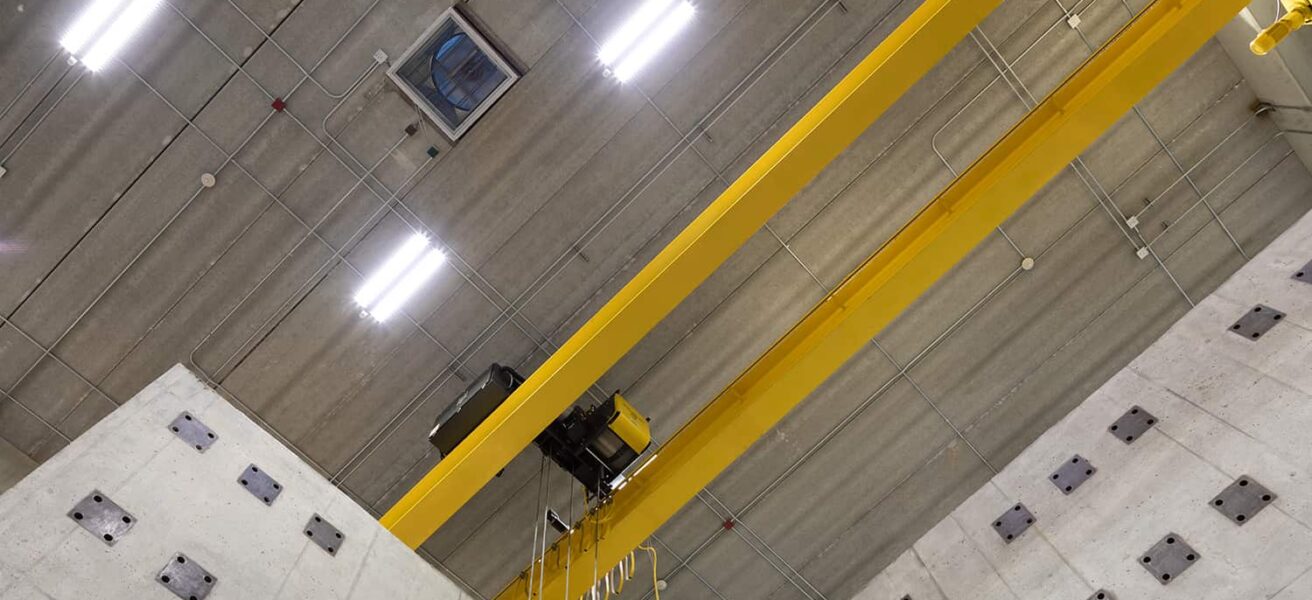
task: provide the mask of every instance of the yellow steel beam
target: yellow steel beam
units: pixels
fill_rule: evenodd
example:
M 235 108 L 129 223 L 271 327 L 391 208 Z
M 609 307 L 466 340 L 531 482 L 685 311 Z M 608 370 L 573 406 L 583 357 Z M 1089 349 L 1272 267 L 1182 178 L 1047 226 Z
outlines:
M 529 591 L 524 574 L 498 595 L 498 600 L 521 600 L 543 585 L 543 598 L 577 597 L 592 586 L 593 568 L 567 570 L 560 554 L 568 543 L 576 559 L 587 565 L 599 560 L 603 573 L 634 549 L 878 333 L 1166 77 L 1178 68 L 1251 0 L 1159 0 L 1146 9 L 1018 125 L 869 258 L 807 316 L 685 426 L 599 512 L 560 540 L 535 571 L 546 579 Z
M 561 347 L 496 411 L 382 517 L 381 523 L 412 548 L 419 546 L 561 413 L 791 199 L 987 16 L 1002 0 L 928 0 L 867 57 Z
M 1287 12 L 1274 23 L 1258 34 L 1250 45 L 1251 52 L 1260 56 L 1264 56 L 1272 51 L 1291 34 L 1306 25 L 1312 22 L 1312 0 L 1280 0 Z

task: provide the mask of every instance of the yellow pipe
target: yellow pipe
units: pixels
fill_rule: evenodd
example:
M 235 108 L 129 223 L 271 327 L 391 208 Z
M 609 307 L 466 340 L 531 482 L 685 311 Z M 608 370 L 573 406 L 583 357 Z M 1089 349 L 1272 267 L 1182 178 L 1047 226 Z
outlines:
M 1291 34 L 1312 21 L 1312 0 L 1282 0 L 1288 12 L 1274 23 L 1258 34 L 1250 45 L 1251 50 L 1255 55 L 1264 56 L 1272 51 Z
M 592 573 L 560 568 L 561 541 L 596 557 L 605 570 L 642 543 L 682 507 L 947 272 L 1233 18 L 1251 0 L 1159 0 L 1150 5 L 1002 139 L 870 257 L 835 290 L 682 429 L 594 516 L 586 517 L 574 533 L 558 540 L 547 557 L 536 566 L 536 575 L 545 577 L 544 598 L 562 598 L 568 576 L 571 589 L 588 589 Z M 496 600 L 528 599 L 524 586 L 511 583 Z M 588 547 L 599 537 L 600 548 Z
M 1001 0 L 927 0 L 750 168 L 603 307 L 483 423 L 385 514 L 380 522 L 413 549 L 419 546 L 613 365 L 818 174 L 1000 4 Z

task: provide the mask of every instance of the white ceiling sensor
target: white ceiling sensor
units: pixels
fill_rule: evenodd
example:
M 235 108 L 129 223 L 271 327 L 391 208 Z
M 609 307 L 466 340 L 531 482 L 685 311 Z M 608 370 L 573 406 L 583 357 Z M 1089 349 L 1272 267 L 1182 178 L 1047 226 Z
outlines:
M 367 280 L 354 297 L 354 301 L 370 316 L 378 322 L 384 322 L 396 314 L 413 295 L 419 291 L 446 261 L 446 255 L 440 250 L 432 248 L 428 239 L 420 234 L 414 234 Z
M 160 5 L 161 0 L 93 0 L 73 24 L 60 41 L 62 47 L 92 71 L 98 71 L 111 61 L 140 30 Z
M 691 22 L 695 14 L 695 8 L 689 0 L 647 0 L 601 47 L 598 58 L 620 82 L 627 82 L 659 55 Z

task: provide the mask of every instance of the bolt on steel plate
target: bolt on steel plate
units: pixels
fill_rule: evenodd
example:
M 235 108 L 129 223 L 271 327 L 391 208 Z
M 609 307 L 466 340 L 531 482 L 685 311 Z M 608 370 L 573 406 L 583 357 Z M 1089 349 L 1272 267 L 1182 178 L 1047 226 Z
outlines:
M 187 600 L 203 600 L 210 594 L 217 582 L 217 578 L 190 558 L 181 553 L 177 553 L 164 567 L 158 574 L 156 579 L 160 584 L 180 598 Z
M 1021 503 L 1017 503 L 1006 511 L 993 522 L 993 527 L 1000 537 L 1002 537 L 1005 543 L 1010 544 L 1027 530 L 1035 521 L 1034 515 Z
M 1139 563 L 1163 585 L 1167 585 L 1177 578 L 1200 559 L 1200 555 L 1177 534 L 1171 533 L 1155 544 L 1147 553 L 1140 557 Z
M 1302 282 L 1312 284 L 1312 262 L 1310 262 L 1293 274 L 1291 278 Z
M 251 464 L 238 479 L 238 483 L 255 497 L 267 505 L 271 505 L 278 497 L 282 490 L 282 486 L 256 465 Z
M 205 452 L 217 439 L 217 434 L 202 422 L 186 411 L 184 411 L 170 423 L 169 428 L 175 435 L 199 452 Z
M 67 513 L 68 517 L 76 522 L 84 529 L 106 544 L 112 546 L 132 529 L 136 521 L 134 517 L 98 490 L 94 490 L 91 494 L 80 501 Z
M 1258 305 L 1250 310 L 1230 327 L 1230 332 L 1250 340 L 1256 340 L 1266 334 L 1279 322 L 1284 319 L 1285 313 L 1264 305 Z
M 1088 600 L 1115 600 L 1115 596 L 1106 590 L 1102 590 L 1100 589 L 1088 598 Z
M 1107 429 L 1114 435 L 1125 443 L 1130 444 L 1140 437 L 1149 429 L 1155 425 L 1157 420 L 1151 413 L 1136 405 L 1129 410 Z
M 325 551 L 331 555 L 335 555 L 340 549 L 345 540 L 344 534 L 338 529 L 318 514 L 314 514 L 304 527 L 304 534 Z
M 1098 470 L 1077 453 L 1071 459 L 1067 460 L 1053 473 L 1049 476 L 1049 480 L 1065 495 L 1071 494 L 1093 475 Z
M 1226 488 L 1210 502 L 1212 507 L 1236 524 L 1242 526 L 1276 499 L 1277 495 L 1247 475 L 1240 477 Z

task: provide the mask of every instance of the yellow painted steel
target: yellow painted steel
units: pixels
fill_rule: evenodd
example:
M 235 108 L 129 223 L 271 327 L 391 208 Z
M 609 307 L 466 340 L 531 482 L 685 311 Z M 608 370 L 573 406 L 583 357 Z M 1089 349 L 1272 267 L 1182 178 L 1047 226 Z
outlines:
M 613 432 L 627 445 L 636 452 L 640 454 L 650 445 L 651 439 L 650 427 L 648 421 L 621 395 L 617 393 L 613 395 L 616 413 L 609 425 L 609 429 Z
M 412 548 L 418 547 L 591 385 L 819 173 L 990 13 L 1002 0 L 927 0 L 751 167 L 526 380 L 522 386 L 383 516 L 381 523 Z
M 871 256 L 829 296 L 683 428 L 601 510 L 555 544 L 547 557 L 536 565 L 535 574 L 543 576 L 543 598 L 563 598 L 567 583 L 575 598 L 592 586 L 592 568 L 567 571 L 561 553 L 568 546 L 578 561 L 589 564 L 597 559 L 603 573 L 633 550 L 877 334 L 1166 77 L 1174 72 L 1250 0 L 1158 0 L 1144 11 L 930 204 Z M 530 593 L 523 574 L 500 594 L 497 600 L 536 598 L 537 582 Z
M 1251 51 L 1259 56 L 1263 56 L 1271 52 L 1285 39 L 1291 34 L 1307 24 L 1312 23 L 1312 0 L 1281 0 L 1288 12 L 1260 33 L 1250 45 Z

